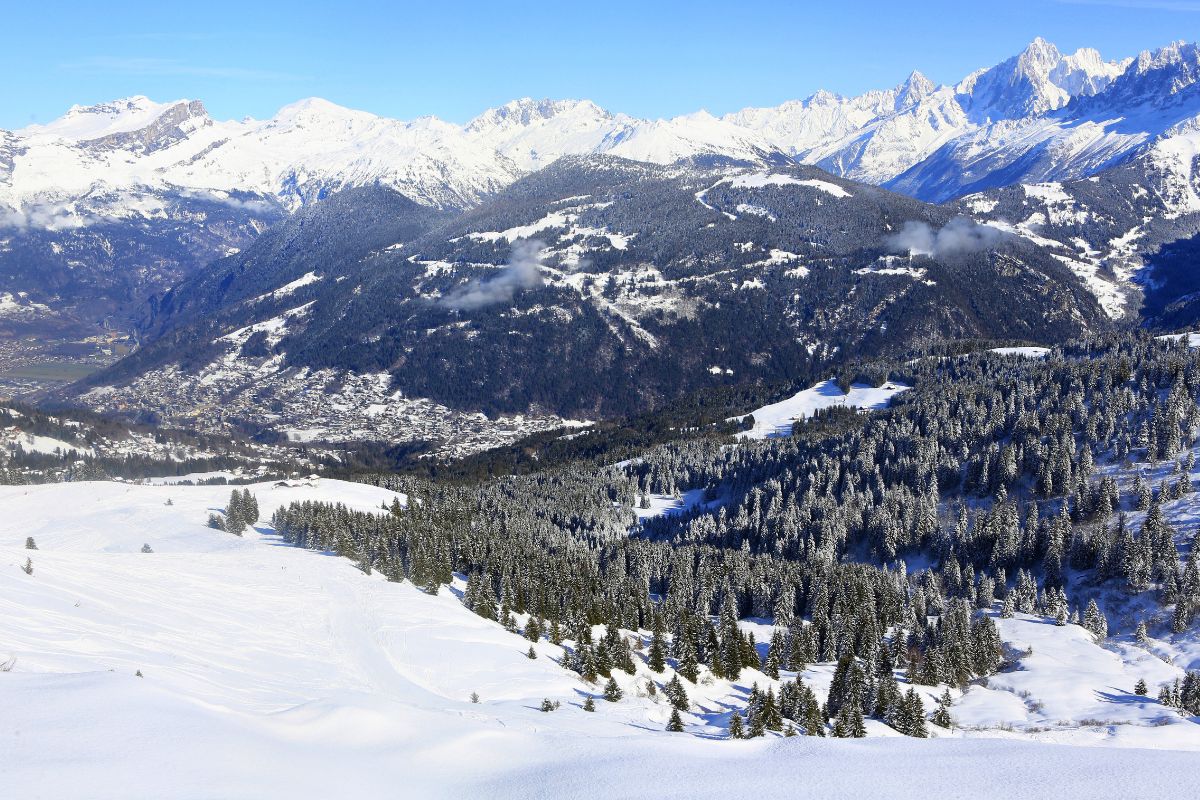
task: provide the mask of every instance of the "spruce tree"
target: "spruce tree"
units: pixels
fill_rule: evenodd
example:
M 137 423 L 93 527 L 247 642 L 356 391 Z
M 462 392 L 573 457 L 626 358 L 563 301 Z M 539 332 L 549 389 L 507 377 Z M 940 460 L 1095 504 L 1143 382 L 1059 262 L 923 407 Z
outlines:
M 938 703 L 937 708 L 932 716 L 931 721 L 938 726 L 949 729 L 953 727 L 953 721 L 949 710 L 952 703 L 952 699 L 947 688 L 938 699 Z
M 670 732 L 683 732 L 684 729 L 682 720 L 678 709 L 673 709 L 670 719 L 665 729 Z
M 686 711 L 690 705 L 689 699 L 685 688 L 677 675 L 672 677 L 671 681 L 665 686 L 664 693 L 673 707 L 680 711 Z
M 910 687 L 902 702 L 906 730 L 901 731 L 909 736 L 919 738 L 927 738 L 928 734 L 922 701 L 913 688 Z
M 666 649 L 664 639 L 664 626 L 661 614 L 656 612 L 653 618 L 653 628 L 651 642 L 649 647 L 647 664 L 652 671 L 660 673 L 664 671 L 666 667 L 665 653 Z
M 1097 640 L 1102 640 L 1108 637 L 1108 626 L 1106 618 L 1100 610 L 1094 598 L 1088 602 L 1084 616 L 1083 627 L 1095 636 Z
M 744 738 L 744 730 L 743 721 L 740 713 L 735 709 L 730 714 L 728 729 L 730 739 L 740 739 Z
M 623 693 L 614 678 L 610 677 L 604 687 L 603 696 L 606 701 L 615 703 L 622 699 Z

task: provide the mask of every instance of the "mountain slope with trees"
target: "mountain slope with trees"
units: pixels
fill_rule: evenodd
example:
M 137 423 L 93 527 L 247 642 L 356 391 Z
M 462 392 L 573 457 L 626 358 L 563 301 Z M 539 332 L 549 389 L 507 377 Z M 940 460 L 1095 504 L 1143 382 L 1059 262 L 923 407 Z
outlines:
M 616 158 L 563 159 L 468 213 L 442 221 L 382 187 L 337 197 L 268 234 L 255 246 L 167 294 L 152 312 L 141 351 L 74 390 L 95 407 L 158 410 L 173 403 L 172 393 L 229 381 L 221 391 L 258 390 L 304 373 L 386 375 L 392 390 L 464 411 L 590 418 L 628 414 L 662 406 L 697 390 L 740 384 L 812 383 L 833 365 L 858 356 L 899 353 L 940 340 L 987 338 L 1050 343 L 1107 325 L 1107 317 L 1077 278 L 1038 244 L 885 190 L 841 180 L 808 166 L 774 169 L 658 167 Z M 933 245 L 911 241 L 914 227 L 927 231 Z

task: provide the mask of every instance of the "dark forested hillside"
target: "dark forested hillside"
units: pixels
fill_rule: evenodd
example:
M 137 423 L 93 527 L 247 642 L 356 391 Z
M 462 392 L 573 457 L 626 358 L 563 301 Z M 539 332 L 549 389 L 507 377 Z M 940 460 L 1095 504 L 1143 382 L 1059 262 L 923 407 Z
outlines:
M 700 389 L 729 385 L 804 381 L 851 357 L 902 352 L 937 340 L 982 337 L 1054 342 L 1107 324 L 1095 301 L 1068 269 L 1033 242 L 954 217 L 954 212 L 799 166 L 764 172 L 655 166 L 606 157 L 564 158 L 461 216 L 444 220 L 385 189 L 355 190 L 317 205 L 265 235 L 259 244 L 167 294 L 153 309 L 143 350 L 82 387 L 118 384 L 172 362 L 190 372 L 217 369 L 229 348 L 217 337 L 254 324 L 256 340 L 239 345 L 242 362 L 271 365 L 261 382 L 304 368 L 391 375 L 393 389 L 457 409 L 501 413 L 552 413 L 579 418 L 625 414 L 655 408 Z M 927 248 L 910 241 L 915 225 L 938 242 Z M 126 406 L 145 400 L 117 394 Z

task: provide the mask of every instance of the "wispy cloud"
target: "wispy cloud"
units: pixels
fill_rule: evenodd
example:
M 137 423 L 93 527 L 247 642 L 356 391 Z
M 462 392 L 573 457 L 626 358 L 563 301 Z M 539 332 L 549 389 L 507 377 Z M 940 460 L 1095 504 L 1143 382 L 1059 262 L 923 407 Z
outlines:
M 440 304 L 455 310 L 468 311 L 495 304 L 511 302 L 517 291 L 533 288 L 543 285 L 541 266 L 546 246 L 544 242 L 532 239 L 519 241 L 513 244 L 507 264 L 487 280 L 474 280 L 448 293 L 440 300 Z
M 301 80 L 303 76 L 285 72 L 247 68 L 235 66 L 193 64 L 174 59 L 100 56 L 59 64 L 60 69 L 75 72 L 102 72 L 113 74 L 159 76 L 180 76 L 221 78 L 239 80 Z

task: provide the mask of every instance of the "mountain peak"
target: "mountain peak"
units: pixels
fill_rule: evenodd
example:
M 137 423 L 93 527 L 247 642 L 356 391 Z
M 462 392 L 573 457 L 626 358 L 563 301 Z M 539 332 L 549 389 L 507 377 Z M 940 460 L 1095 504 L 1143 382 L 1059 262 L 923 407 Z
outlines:
M 1061 108 L 1076 97 L 1094 95 L 1108 86 L 1125 68 L 1121 62 L 1105 62 L 1095 50 L 1081 50 L 1070 56 L 1063 56 L 1056 46 L 1038 36 L 1019 54 L 991 68 L 972 73 L 957 86 L 958 94 L 966 98 L 964 106 L 976 121 L 992 119 L 1009 119 L 1041 114 Z
M 836 105 L 842 103 L 845 99 L 843 96 L 825 89 L 818 89 L 809 96 L 805 101 L 805 106 L 820 105 Z
M 548 98 L 538 99 L 524 97 L 487 110 L 469 122 L 464 129 L 469 133 L 477 133 L 493 129 L 523 128 L 567 116 L 583 119 L 605 120 L 611 118 L 611 114 L 589 100 L 565 99 L 556 100 Z
M 31 125 L 17 132 L 27 136 L 48 136 L 77 141 L 86 141 L 116 134 L 127 133 L 148 127 L 165 114 L 174 111 L 181 115 L 208 117 L 201 101 L 178 100 L 166 103 L 158 103 L 143 95 L 135 95 L 111 101 L 90 105 L 72 105 L 62 117 L 48 123 Z
M 368 112 L 351 109 L 337 104 L 320 97 L 309 97 L 289 104 L 282 107 L 272 119 L 276 121 L 288 120 L 296 121 L 340 119 L 348 120 L 359 119 L 374 119 L 379 118 Z
M 1122 109 L 1138 105 L 1162 106 L 1176 102 L 1178 94 L 1186 90 L 1194 90 L 1195 85 L 1200 83 L 1200 48 L 1197 44 L 1178 41 L 1153 51 L 1143 51 L 1129 63 L 1127 68 L 1111 82 L 1111 88 L 1095 99 L 1114 109 Z
M 915 101 L 933 92 L 936 88 L 935 84 L 919 71 L 913 70 L 903 83 L 896 88 L 897 102 L 903 104 Z
M 1017 57 L 1018 63 L 1022 63 L 1030 66 L 1039 65 L 1053 66 L 1062 56 L 1056 45 L 1037 35 L 1023 50 Z

